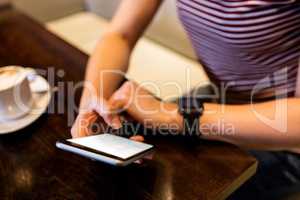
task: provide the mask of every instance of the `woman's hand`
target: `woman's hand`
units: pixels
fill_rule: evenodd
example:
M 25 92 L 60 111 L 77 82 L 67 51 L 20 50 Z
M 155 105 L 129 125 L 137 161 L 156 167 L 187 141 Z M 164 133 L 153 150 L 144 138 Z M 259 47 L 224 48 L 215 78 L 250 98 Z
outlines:
M 132 118 L 150 128 L 157 128 L 170 129 L 175 130 L 173 129 L 181 130 L 181 116 L 177 113 L 178 108 L 177 104 L 171 103 L 163 102 L 157 99 L 150 93 L 142 87 L 133 82 L 127 81 L 112 95 L 109 101 L 110 108 L 114 115 L 116 115 L 122 111 L 126 111 Z
M 127 81 L 114 93 L 108 101 L 106 99 L 99 97 L 83 95 L 81 102 L 79 114 L 71 130 L 72 138 L 88 136 L 94 134 L 90 127 L 101 117 L 105 123 L 113 128 L 117 129 L 121 127 L 120 113 L 125 111 L 134 119 L 148 128 L 158 129 L 162 128 L 163 129 L 181 130 L 182 121 L 181 116 L 177 113 L 178 108 L 177 104 L 164 102 L 158 100 L 150 93 L 142 87 L 133 82 Z M 139 141 L 143 141 L 143 137 L 137 136 L 130 139 L 133 139 Z
M 80 106 L 79 113 L 73 126 L 71 130 L 72 138 L 88 136 L 92 134 L 91 126 L 101 117 L 105 122 L 108 125 L 115 129 L 117 129 L 121 127 L 121 122 L 120 118 L 117 114 L 113 114 L 109 111 L 111 110 L 109 103 L 104 98 L 94 95 L 86 96 L 88 95 L 83 95 Z

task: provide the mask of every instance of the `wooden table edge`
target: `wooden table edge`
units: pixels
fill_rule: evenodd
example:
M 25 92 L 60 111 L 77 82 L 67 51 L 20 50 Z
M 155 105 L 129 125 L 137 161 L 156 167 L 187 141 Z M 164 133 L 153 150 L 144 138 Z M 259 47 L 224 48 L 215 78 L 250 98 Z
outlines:
M 216 199 L 217 200 L 223 200 L 227 198 L 232 194 L 246 182 L 252 178 L 255 174 L 257 170 L 258 165 L 258 161 L 255 159 L 253 164 L 246 170 L 245 170 L 243 174 L 242 174 L 230 184 L 227 188 L 228 189 L 223 190 Z

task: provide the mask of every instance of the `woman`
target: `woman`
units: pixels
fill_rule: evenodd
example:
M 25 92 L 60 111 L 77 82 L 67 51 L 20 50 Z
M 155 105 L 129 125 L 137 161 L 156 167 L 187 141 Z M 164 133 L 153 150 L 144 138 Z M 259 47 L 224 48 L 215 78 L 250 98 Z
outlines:
M 297 86 L 298 61 L 300 57 L 300 2 L 296 0 L 259 0 L 255 1 L 245 0 L 238 1 L 226 0 L 178 0 L 177 4 L 179 16 L 191 40 L 199 60 L 203 65 L 212 82 L 220 88 L 225 85 L 226 92 L 233 102 L 243 102 L 243 104 L 230 104 L 225 105 L 210 103 L 204 105 L 205 111 L 214 111 L 204 113 L 200 120 L 200 124 L 216 125 L 221 119 L 223 123 L 230 124 L 234 127 L 234 134 L 224 134 L 221 129 L 217 135 L 204 130 L 202 138 L 207 139 L 225 141 L 252 150 L 266 150 L 263 152 L 252 152 L 262 163 L 256 178 L 246 185 L 236 195 L 236 199 L 240 194 L 242 199 L 251 198 L 255 195 L 266 194 L 266 190 L 262 184 L 279 181 L 278 184 L 273 184 L 272 188 L 281 188 L 293 185 L 300 180 L 300 163 L 298 154 L 300 147 L 300 99 L 296 98 L 297 93 L 300 82 Z M 179 131 L 182 127 L 182 117 L 177 113 L 178 107 L 175 103 L 161 102 L 134 83 L 128 82 L 118 89 L 123 77 L 115 73 L 100 75 L 108 70 L 118 70 L 126 73 L 131 52 L 137 41 L 139 39 L 161 4 L 161 0 L 124 0 L 110 24 L 109 28 L 100 41 L 89 61 L 86 76 L 87 84 L 84 90 L 80 106 L 80 112 L 72 129 L 73 138 L 90 134 L 88 128 L 100 115 L 106 123 L 114 128 L 119 128 L 121 124 L 119 115 L 109 112 L 123 107 L 134 118 L 142 123 L 147 120 L 154 128 L 163 124 L 176 124 Z M 267 166 L 269 171 L 276 174 L 263 181 L 260 175 L 265 172 Z M 269 118 L 276 117 L 274 123 L 264 120 L 259 115 Z M 288 168 L 289 178 L 282 172 Z M 251 98 L 260 103 L 250 104 Z M 281 122 L 286 122 L 286 126 L 277 126 Z M 260 181 L 261 187 L 257 186 L 256 182 Z M 158 112 L 146 112 L 153 109 Z M 136 136 L 136 140 L 144 139 Z M 97 89 L 91 90 L 89 86 Z M 285 104 L 286 110 L 282 109 Z

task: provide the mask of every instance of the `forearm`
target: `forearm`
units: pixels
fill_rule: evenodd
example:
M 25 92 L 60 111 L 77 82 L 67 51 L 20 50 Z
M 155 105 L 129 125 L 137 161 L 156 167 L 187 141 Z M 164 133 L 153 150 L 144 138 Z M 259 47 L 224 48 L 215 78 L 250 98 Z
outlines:
M 200 129 L 203 139 L 225 141 L 246 148 L 254 149 L 275 150 L 297 150 L 300 146 L 300 99 L 290 98 L 261 103 L 242 105 L 226 105 L 207 103 L 204 106 L 204 112 L 200 119 Z M 146 90 L 133 82 L 126 82 L 122 87 L 115 92 L 110 99 L 110 103 L 116 111 L 125 109 L 128 114 L 140 123 L 144 123 L 148 128 L 161 129 L 165 130 L 166 128 L 181 133 L 183 129 L 183 117 L 178 111 L 178 105 L 175 103 L 164 102 L 157 99 L 150 93 Z
M 114 113 L 110 112 L 112 107 L 108 102 L 111 96 L 120 85 L 128 68 L 129 58 L 132 50 L 138 40 L 142 35 L 147 26 L 156 12 L 161 2 L 160 0 L 123 0 L 118 9 L 115 15 L 106 29 L 107 32 L 103 35 L 96 48 L 89 60 L 86 71 L 86 75 L 82 97 L 80 103 L 79 114 L 72 128 L 72 137 L 78 137 L 90 135 L 90 126 L 97 120 L 99 116 L 110 126 L 117 129 L 121 127 L 121 121 L 120 116 Z
M 282 150 L 286 150 L 300 147 L 300 99 L 292 98 L 286 99 L 251 105 L 250 104 L 244 105 L 224 105 L 223 110 L 220 105 L 212 104 L 206 104 L 207 111 L 201 119 L 201 130 L 204 134 L 204 138 L 229 142 L 246 148 L 255 149 Z M 213 126 L 215 130 L 211 130 Z M 278 107 L 275 106 L 277 102 Z M 286 100 L 286 108 L 285 106 L 285 102 Z
M 93 95 L 100 96 L 105 98 L 109 98 L 112 93 L 117 89 L 124 77 L 123 74 L 127 71 L 128 65 L 131 49 L 126 39 L 123 38 L 121 34 L 115 33 L 106 33 L 99 42 L 97 46 L 89 60 L 86 73 L 86 81 L 84 93 L 82 98 L 88 98 L 91 94 Z
M 119 73 L 126 72 L 128 66 L 130 54 L 136 43 L 142 35 L 148 24 L 149 24 L 157 10 L 162 0 L 124 0 L 120 5 L 108 28 L 107 27 L 108 32 L 102 38 L 90 59 L 88 64 L 86 76 L 86 80 L 90 81 L 93 85 L 97 87 L 97 94 L 107 99 L 118 87 L 124 77 Z M 115 71 L 116 73 L 109 72 L 107 71 Z

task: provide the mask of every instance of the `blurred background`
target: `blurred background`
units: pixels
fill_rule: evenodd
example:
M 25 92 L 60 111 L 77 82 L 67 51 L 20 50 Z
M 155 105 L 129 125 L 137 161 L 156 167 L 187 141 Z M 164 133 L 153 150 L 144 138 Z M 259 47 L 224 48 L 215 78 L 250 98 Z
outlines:
M 46 22 L 61 18 L 81 11 L 90 11 L 98 15 L 107 19 L 110 19 L 117 8 L 119 4 L 122 0 L 44 0 L 40 1 L 34 0 L 11 0 L 12 3 L 19 9 L 32 16 L 41 22 Z M 156 18 L 147 32 L 148 37 L 174 49 L 190 57 L 195 58 L 193 51 L 177 18 L 176 8 L 174 0 L 167 0 L 161 8 L 159 13 Z M 172 37 L 170 37 L 169 31 L 172 26 Z M 9 1 L 7 0 L 0 0 L 3 1 Z
M 208 81 L 207 77 L 202 67 L 197 61 L 190 42 L 183 28 L 178 19 L 176 9 L 175 0 L 165 0 L 156 16 L 146 32 L 145 36 L 138 44 L 133 53 L 128 74 L 128 78 L 132 79 L 138 82 L 148 81 L 151 80 L 154 84 L 159 86 L 160 91 L 154 88 L 148 87 L 151 92 L 164 99 L 169 99 L 179 96 L 202 83 Z M 101 35 L 104 32 L 109 20 L 113 15 L 122 0 L 19 0 L 0 0 L 0 2 L 10 2 L 18 9 L 42 23 L 51 31 L 88 54 L 91 54 Z M 175 81 L 180 88 L 173 86 L 166 86 L 165 82 Z

